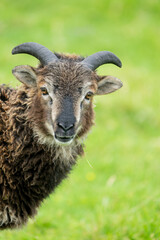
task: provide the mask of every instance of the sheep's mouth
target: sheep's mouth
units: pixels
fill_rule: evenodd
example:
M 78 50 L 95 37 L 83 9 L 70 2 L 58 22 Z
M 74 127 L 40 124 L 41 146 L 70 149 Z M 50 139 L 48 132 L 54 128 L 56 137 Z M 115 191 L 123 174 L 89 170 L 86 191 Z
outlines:
M 55 135 L 55 139 L 59 141 L 60 142 L 64 143 L 68 143 L 72 141 L 74 136 L 61 136 Z

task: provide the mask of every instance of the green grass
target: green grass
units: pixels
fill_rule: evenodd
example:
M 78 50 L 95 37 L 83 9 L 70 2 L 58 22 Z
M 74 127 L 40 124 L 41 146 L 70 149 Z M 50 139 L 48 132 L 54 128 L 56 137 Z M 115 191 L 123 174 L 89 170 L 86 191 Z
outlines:
M 160 49 L 159 41 L 160 37 L 159 19 L 160 5 L 158 0 L 124 0 L 120 1 L 112 0 L 93 0 L 69 1 L 61 0 L 57 1 L 49 0 L 42 1 L 0 0 L 0 7 L 0 83 L 8 83 L 16 87 L 18 83 L 11 74 L 11 70 L 15 65 L 28 64 L 35 66 L 37 62 L 34 58 L 26 55 L 12 56 L 10 52 L 13 47 L 20 43 L 30 41 L 38 42 L 58 52 L 67 52 L 88 55 L 97 51 L 106 50 L 112 51 L 122 59 L 123 68 L 119 69 L 112 65 L 106 65 L 99 68 L 98 73 L 103 74 L 110 74 L 118 77 L 124 82 L 124 87 L 119 91 L 111 95 L 95 98 L 96 123 L 86 142 L 85 158 L 79 160 L 77 165 L 70 175 L 52 195 L 42 204 L 36 217 L 20 230 L 4 231 L 0 232 L 0 240 L 53 240 L 81 240 L 151 240 L 160 239 L 160 154 L 160 125 L 159 102 L 159 72 L 160 61 L 159 57 Z

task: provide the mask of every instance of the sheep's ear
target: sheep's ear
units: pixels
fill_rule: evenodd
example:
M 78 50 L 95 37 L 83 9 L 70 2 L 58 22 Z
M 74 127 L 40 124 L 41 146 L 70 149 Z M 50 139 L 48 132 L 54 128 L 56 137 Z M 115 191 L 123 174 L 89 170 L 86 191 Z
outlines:
M 16 66 L 12 71 L 13 75 L 21 82 L 30 87 L 36 87 L 37 84 L 36 83 L 37 77 L 35 72 L 32 67 L 31 67 L 27 65 L 24 65 L 20 66 Z
M 117 90 L 123 86 L 123 84 L 118 78 L 111 76 L 103 76 L 98 82 L 98 88 L 96 94 L 98 95 L 102 95 L 107 94 L 113 92 Z

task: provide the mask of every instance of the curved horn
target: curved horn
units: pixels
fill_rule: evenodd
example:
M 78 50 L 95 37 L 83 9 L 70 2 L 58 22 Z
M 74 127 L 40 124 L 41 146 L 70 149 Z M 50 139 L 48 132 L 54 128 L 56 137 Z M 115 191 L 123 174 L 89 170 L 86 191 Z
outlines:
M 119 58 L 114 54 L 108 51 L 101 51 L 99 52 L 98 52 L 87 57 L 82 61 L 83 64 L 92 70 L 94 70 L 100 66 L 107 63 L 112 63 L 118 66 L 118 67 L 122 67 L 122 64 Z
M 45 47 L 40 44 L 32 42 L 28 42 L 19 45 L 14 48 L 13 47 L 12 54 L 16 54 L 23 53 L 29 54 L 35 57 L 40 60 L 40 61 L 44 66 L 50 63 L 50 62 L 54 62 L 58 60 L 59 60 L 54 53 L 49 50 L 49 49 Z

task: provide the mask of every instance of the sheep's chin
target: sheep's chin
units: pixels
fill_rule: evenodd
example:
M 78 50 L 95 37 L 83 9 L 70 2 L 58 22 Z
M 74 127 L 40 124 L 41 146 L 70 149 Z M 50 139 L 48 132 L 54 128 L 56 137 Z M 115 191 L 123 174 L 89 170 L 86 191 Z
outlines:
M 73 139 L 70 140 L 66 142 L 60 141 L 56 138 L 53 139 L 55 139 L 55 143 L 58 145 L 66 146 L 70 145 L 73 141 Z

